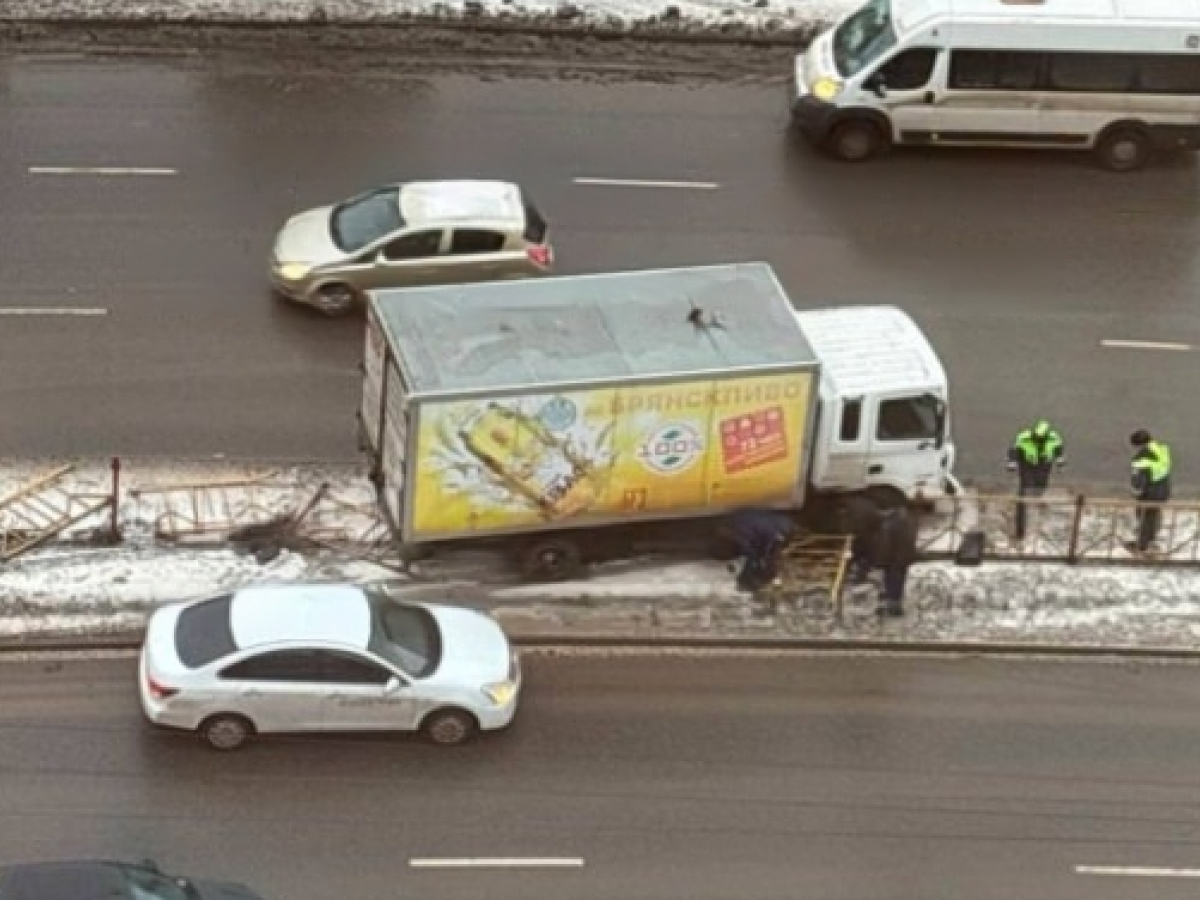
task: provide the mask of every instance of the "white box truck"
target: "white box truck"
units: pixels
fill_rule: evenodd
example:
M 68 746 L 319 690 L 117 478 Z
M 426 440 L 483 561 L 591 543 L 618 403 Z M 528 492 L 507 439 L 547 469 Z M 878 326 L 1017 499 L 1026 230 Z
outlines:
M 797 312 L 768 264 L 751 263 L 373 292 L 368 307 L 360 433 L 385 515 L 402 545 L 410 549 L 499 543 L 517 556 L 530 578 L 565 578 L 586 562 L 627 552 L 643 542 L 713 526 L 713 518 L 749 506 L 799 510 L 828 494 L 866 492 L 881 503 L 936 499 L 954 489 L 946 374 L 933 349 L 914 321 L 894 306 L 853 307 Z

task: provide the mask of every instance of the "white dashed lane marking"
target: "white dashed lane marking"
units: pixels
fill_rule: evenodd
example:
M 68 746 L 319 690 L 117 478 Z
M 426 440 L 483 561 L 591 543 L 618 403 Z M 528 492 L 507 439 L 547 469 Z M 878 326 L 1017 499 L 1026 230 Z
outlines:
M 1076 874 L 1085 875 L 1122 877 L 1177 878 L 1200 878 L 1200 869 L 1186 868 L 1128 867 L 1077 865 L 1075 869 Z
M 572 180 L 578 185 L 603 186 L 671 189 L 710 190 L 718 189 L 720 185 L 714 182 L 624 179 L 595 177 L 577 177 Z
M 27 169 L 30 175 L 80 175 L 103 176 L 168 176 L 177 174 L 177 170 L 172 168 L 138 167 L 70 167 L 48 166 L 34 166 Z
M 26 317 L 49 316 L 85 317 L 105 316 L 108 314 L 108 310 L 103 308 L 56 307 L 0 307 L 0 316 L 11 316 Z
M 1187 352 L 1195 349 L 1193 345 L 1183 343 L 1128 340 L 1102 340 L 1101 345 L 1108 348 L 1119 349 L 1154 350 L 1178 352 Z
M 514 858 L 510 857 L 480 858 L 414 858 L 409 860 L 409 867 L 417 869 L 475 869 L 500 868 L 507 869 L 530 868 L 583 868 L 584 860 L 578 857 L 562 858 Z

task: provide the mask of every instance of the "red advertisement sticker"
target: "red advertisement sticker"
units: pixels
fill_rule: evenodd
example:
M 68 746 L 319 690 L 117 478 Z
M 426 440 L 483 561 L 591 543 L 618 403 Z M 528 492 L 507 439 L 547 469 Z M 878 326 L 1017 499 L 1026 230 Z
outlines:
M 725 473 L 732 475 L 784 459 L 788 456 L 787 437 L 785 431 L 785 419 L 782 407 L 776 406 L 731 417 L 720 422 L 723 461 Z

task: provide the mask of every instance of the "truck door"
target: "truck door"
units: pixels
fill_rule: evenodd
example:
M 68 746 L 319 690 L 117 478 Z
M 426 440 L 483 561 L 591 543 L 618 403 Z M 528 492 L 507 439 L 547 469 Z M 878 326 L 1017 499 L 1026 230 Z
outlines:
M 864 397 L 842 397 L 839 402 L 829 404 L 827 410 L 822 403 L 821 415 L 830 419 L 829 423 L 821 422 L 822 436 L 827 435 L 827 442 L 819 439 L 818 446 L 825 444 L 829 448 L 823 459 L 819 450 L 814 465 L 813 480 L 815 486 L 822 490 L 850 491 L 864 489 L 867 484 L 867 470 L 870 445 L 868 424 L 864 422 Z
M 867 479 L 870 486 L 889 486 L 910 497 L 919 492 L 927 494 L 938 492 L 941 482 L 941 436 L 945 421 L 945 402 L 931 393 L 883 395 L 875 400 L 869 453 L 866 462 Z

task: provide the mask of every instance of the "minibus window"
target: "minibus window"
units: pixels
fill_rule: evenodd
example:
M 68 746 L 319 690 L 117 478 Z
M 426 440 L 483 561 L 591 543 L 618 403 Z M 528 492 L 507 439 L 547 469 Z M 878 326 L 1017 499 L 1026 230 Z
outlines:
M 938 50 L 931 48 L 913 48 L 901 52 L 886 63 L 879 72 L 883 87 L 896 91 L 916 90 L 925 86 L 931 77 L 937 60 Z
M 891 18 L 889 0 L 871 0 L 866 5 L 843 22 L 835 31 L 832 40 L 834 60 L 840 74 L 845 78 L 851 78 L 881 57 L 894 47 L 897 41 Z

